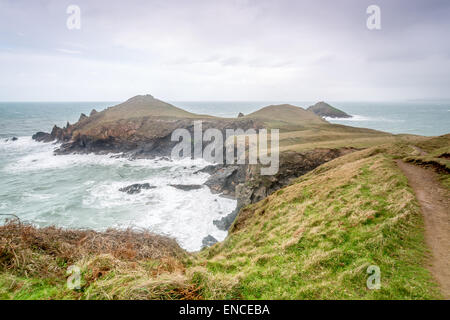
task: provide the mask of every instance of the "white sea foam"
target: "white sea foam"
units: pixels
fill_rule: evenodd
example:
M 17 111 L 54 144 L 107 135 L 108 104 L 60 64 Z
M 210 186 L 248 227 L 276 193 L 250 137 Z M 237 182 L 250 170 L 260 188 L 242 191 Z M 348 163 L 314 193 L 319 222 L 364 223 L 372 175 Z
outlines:
M 351 122 L 403 122 L 406 120 L 398 119 L 389 119 L 381 117 L 371 117 L 359 115 L 352 115 L 351 118 L 339 118 L 325 117 L 324 119 L 330 122 L 337 121 L 342 122 L 340 121 Z
M 77 166 L 123 166 L 144 167 L 156 169 L 166 167 L 171 167 L 172 172 L 180 167 L 189 166 L 194 166 L 198 168 L 206 167 L 209 163 L 201 159 L 194 160 L 188 159 L 183 159 L 175 161 L 162 159 L 141 159 L 131 160 L 121 156 L 120 154 L 108 154 L 104 155 L 88 154 L 84 154 L 54 155 L 54 150 L 59 146 L 52 143 L 42 143 L 33 141 L 30 137 L 19 138 L 17 141 L 4 141 L 0 146 L 0 151 L 7 151 L 15 154 L 19 153 L 24 155 L 12 163 L 5 166 L 4 170 L 10 172 L 23 172 L 52 169 L 64 169 Z

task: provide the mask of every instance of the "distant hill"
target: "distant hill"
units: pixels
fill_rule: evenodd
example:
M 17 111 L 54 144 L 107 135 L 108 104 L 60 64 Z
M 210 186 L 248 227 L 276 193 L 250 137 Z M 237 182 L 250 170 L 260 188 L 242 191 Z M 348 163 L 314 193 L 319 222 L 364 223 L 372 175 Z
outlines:
M 281 105 L 271 105 L 263 108 L 244 117 L 248 118 L 257 119 L 268 121 L 280 121 L 293 124 L 323 124 L 327 123 L 327 122 L 312 112 L 299 107 L 287 104 Z
M 340 118 L 351 118 L 352 116 L 322 101 L 321 101 L 312 106 L 310 106 L 307 110 L 311 111 L 312 112 L 321 117 Z
M 97 114 L 97 117 L 107 121 L 114 120 L 136 118 L 151 116 L 166 117 L 189 118 L 195 118 L 199 116 L 157 99 L 155 99 L 152 95 L 146 94 L 148 95 L 140 95 L 133 97 L 118 105 L 109 108 Z

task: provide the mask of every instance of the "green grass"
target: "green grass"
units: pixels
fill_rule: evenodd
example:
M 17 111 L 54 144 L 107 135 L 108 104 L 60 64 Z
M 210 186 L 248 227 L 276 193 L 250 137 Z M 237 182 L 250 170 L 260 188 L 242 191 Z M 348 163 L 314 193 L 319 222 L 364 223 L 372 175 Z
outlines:
M 65 286 L 66 282 L 61 279 L 53 279 L 15 276 L 7 273 L 0 274 L 0 300 L 37 300 L 60 299 L 58 300 L 67 299 L 76 299 L 80 296 L 76 291 L 70 290 Z
M 204 278 L 240 279 L 235 289 L 241 298 L 248 299 L 432 299 L 440 296 L 425 266 L 426 252 L 423 236 L 423 224 L 417 202 L 405 179 L 388 156 L 377 154 L 332 168 L 323 173 L 313 172 L 300 179 L 297 183 L 256 204 L 249 206 L 234 224 L 234 231 L 224 242 L 202 252 L 197 264 L 204 266 L 201 272 L 205 274 Z M 369 265 L 378 265 L 381 270 L 381 290 L 370 290 L 366 288 L 367 275 L 366 270 Z M 206 298 L 219 298 L 212 289 L 205 289 L 203 293 Z

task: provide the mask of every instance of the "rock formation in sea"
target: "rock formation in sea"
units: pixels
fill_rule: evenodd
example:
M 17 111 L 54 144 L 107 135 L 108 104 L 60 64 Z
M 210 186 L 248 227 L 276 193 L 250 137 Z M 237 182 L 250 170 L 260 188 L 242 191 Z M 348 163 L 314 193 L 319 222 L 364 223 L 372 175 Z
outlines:
M 321 101 L 312 106 L 310 106 L 307 110 L 311 111 L 318 115 L 322 117 L 337 118 L 351 118 L 352 116 L 332 106 L 325 102 Z
M 148 183 L 145 183 L 141 184 L 135 184 L 124 187 L 119 189 L 119 191 L 128 193 L 129 194 L 137 194 L 141 192 L 141 190 L 146 189 L 152 189 L 156 188 L 156 186 L 152 186 Z

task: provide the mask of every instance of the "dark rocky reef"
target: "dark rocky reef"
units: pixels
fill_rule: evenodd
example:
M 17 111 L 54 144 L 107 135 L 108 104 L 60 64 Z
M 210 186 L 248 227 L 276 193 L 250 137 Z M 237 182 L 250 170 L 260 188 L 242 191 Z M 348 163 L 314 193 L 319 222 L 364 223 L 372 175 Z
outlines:
M 136 184 L 130 185 L 126 187 L 120 188 L 119 191 L 128 193 L 129 194 L 137 194 L 141 192 L 141 190 L 146 189 L 152 189 L 156 188 L 155 186 L 151 186 L 149 183 L 145 183 L 143 184 Z
M 18 139 L 18 138 L 14 136 L 15 137 L 8 138 L 4 140 L 5 142 L 12 141 L 17 141 Z
M 170 184 L 170 186 L 171 186 L 178 189 L 185 191 L 197 190 L 202 188 L 204 186 L 200 185 L 190 185 L 174 184 Z
M 50 142 L 55 140 L 55 137 L 48 133 L 42 132 L 38 132 L 33 135 L 32 134 L 32 139 L 39 142 Z

